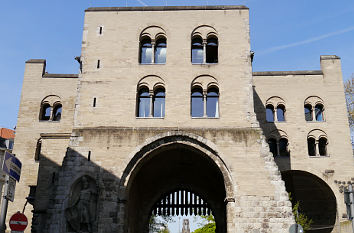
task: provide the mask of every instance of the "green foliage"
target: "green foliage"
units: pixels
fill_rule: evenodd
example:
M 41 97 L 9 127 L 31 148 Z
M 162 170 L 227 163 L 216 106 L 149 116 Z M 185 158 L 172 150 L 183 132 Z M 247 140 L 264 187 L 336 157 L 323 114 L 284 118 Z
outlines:
M 295 204 L 295 205 L 293 204 L 292 210 L 294 217 L 295 215 L 295 220 L 297 224 L 299 224 L 303 227 L 304 231 L 305 232 L 310 229 L 311 225 L 313 222 L 313 220 L 308 217 L 303 213 L 299 210 L 300 203 L 298 200 Z M 289 193 L 289 200 L 292 201 L 291 193 Z
M 344 84 L 345 95 L 346 99 L 348 115 L 349 124 L 351 129 L 353 129 L 354 125 L 354 74 L 352 74 L 351 79 L 347 80 Z
M 207 215 L 205 216 L 201 216 L 203 219 L 207 221 L 207 223 L 205 224 L 199 224 L 201 227 L 195 230 L 193 233 L 215 233 L 216 226 L 214 217 L 212 216 L 214 215 Z

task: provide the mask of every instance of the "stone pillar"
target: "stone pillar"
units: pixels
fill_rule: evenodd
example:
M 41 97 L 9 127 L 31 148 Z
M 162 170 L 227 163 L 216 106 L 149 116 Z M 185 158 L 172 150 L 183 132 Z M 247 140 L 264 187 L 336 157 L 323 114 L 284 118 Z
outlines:
M 155 63 L 155 40 L 153 40 L 151 41 L 152 49 L 152 58 L 151 63 Z
M 152 90 L 150 90 L 149 93 L 150 108 L 149 111 L 149 117 L 153 117 L 153 109 L 154 111 L 153 104 L 153 98 L 154 94 Z
M 203 39 L 203 64 L 207 63 L 206 62 L 206 50 L 207 40 L 205 39 Z
M 236 213 L 235 212 L 235 198 L 227 198 L 225 199 L 226 209 L 226 221 L 227 227 L 226 231 L 229 232 L 234 232 L 236 231 L 234 219 Z
M 207 117 L 207 109 L 206 111 L 207 107 L 207 91 L 203 90 L 203 117 Z

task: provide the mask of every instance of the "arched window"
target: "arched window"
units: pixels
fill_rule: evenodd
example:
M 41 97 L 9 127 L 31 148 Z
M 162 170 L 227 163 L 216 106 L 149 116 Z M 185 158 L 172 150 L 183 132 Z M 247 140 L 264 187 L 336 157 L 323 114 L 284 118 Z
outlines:
M 43 105 L 42 103 L 40 114 L 40 120 L 44 120 L 48 121 L 50 119 L 51 113 L 51 107 L 48 103 L 44 103 Z
M 206 105 L 206 109 L 207 117 L 210 117 L 215 118 L 219 117 L 218 107 L 219 103 L 219 92 L 217 88 L 215 87 L 211 87 L 213 88 L 209 88 L 209 89 L 207 92 Z
M 148 64 L 152 63 L 152 55 L 153 55 L 151 39 L 148 37 L 146 37 L 142 39 L 140 46 L 140 63 L 143 64 Z
M 285 121 L 285 106 L 283 105 L 278 105 L 277 108 L 277 121 Z
M 320 137 L 318 143 L 319 151 L 319 155 L 322 156 L 326 156 L 327 154 L 327 139 L 324 137 Z
M 201 88 L 197 87 L 196 87 L 192 89 L 191 100 L 191 113 L 192 117 L 203 117 L 204 113 L 204 104 L 203 91 Z
M 191 55 L 192 59 L 192 63 L 203 63 L 204 58 L 203 47 L 203 42 L 201 37 L 196 37 L 192 39 L 192 53 Z
M 280 156 L 287 156 L 289 155 L 288 148 L 288 139 L 284 138 L 281 138 L 279 141 L 279 152 Z
M 139 94 L 138 105 L 138 112 L 137 116 L 140 117 L 149 117 L 150 115 L 150 98 L 149 89 L 146 87 L 142 87 L 139 91 L 138 96 Z
M 55 121 L 60 121 L 62 112 L 62 105 L 58 103 L 54 105 L 53 114 L 52 120 Z
M 321 104 L 317 104 L 315 107 L 315 115 L 316 121 L 321 121 L 325 120 L 323 118 L 323 105 Z
M 274 109 L 273 105 L 267 105 L 266 108 L 266 121 L 269 122 L 274 122 Z
M 316 140 L 314 138 L 310 137 L 307 139 L 308 147 L 308 155 L 311 156 L 316 156 Z
M 277 154 L 277 144 L 275 139 L 274 138 L 270 138 L 268 141 L 270 152 L 274 155 L 272 156 L 276 156 Z
M 165 64 L 166 62 L 166 46 L 167 46 L 166 42 L 166 38 L 161 38 L 157 40 L 155 48 L 155 57 L 154 62 L 158 64 Z
M 215 37 L 210 37 L 207 39 L 206 50 L 206 63 L 217 63 L 218 61 L 218 39 Z
M 164 117 L 165 115 L 165 92 L 164 88 L 159 88 L 155 91 L 153 100 L 154 114 L 153 116 L 156 117 Z
M 310 104 L 306 104 L 304 107 L 305 119 L 307 121 L 311 121 L 313 120 L 312 111 L 312 106 Z

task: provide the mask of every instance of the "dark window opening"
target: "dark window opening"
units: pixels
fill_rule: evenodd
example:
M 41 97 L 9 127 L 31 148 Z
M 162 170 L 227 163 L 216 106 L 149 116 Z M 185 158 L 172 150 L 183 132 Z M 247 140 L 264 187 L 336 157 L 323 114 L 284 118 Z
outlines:
M 266 108 L 266 121 L 269 122 L 274 122 L 274 109 L 273 105 L 267 105 Z
M 101 68 L 100 67 L 100 60 L 98 60 L 97 63 L 97 69 Z
M 152 63 L 152 56 L 153 54 L 151 40 L 150 38 L 144 38 L 141 43 L 140 50 L 140 63 L 143 64 L 148 64 Z
M 309 138 L 307 139 L 308 147 L 308 155 L 311 156 L 316 156 L 316 146 L 315 139 L 313 138 Z
M 139 96 L 138 103 L 138 112 L 137 116 L 140 117 L 149 117 L 150 113 L 150 97 L 148 88 L 144 87 L 140 89 L 138 96 Z
M 48 104 L 46 103 L 42 105 L 40 120 L 48 120 L 50 119 L 51 111 L 51 106 Z
M 157 40 L 155 48 L 155 58 L 154 62 L 158 64 L 165 64 L 166 62 L 166 47 L 167 45 L 166 40 L 165 38 L 161 38 Z
M 203 49 L 203 43 L 202 38 L 198 37 L 197 37 L 193 39 L 192 40 L 192 49 L 191 51 L 192 63 L 203 63 L 204 56 Z
M 99 26 L 99 33 L 101 36 L 103 29 L 102 25 L 100 28 Z
M 315 107 L 315 115 L 316 121 L 321 121 L 325 120 L 323 118 L 323 105 L 319 104 L 318 103 Z
M 288 140 L 285 138 L 281 138 L 279 141 L 279 150 L 280 156 L 287 156 L 289 155 L 288 148 Z
M 96 107 L 96 98 L 93 98 L 93 107 Z
M 285 121 L 285 106 L 281 105 L 280 105 L 278 106 L 277 107 L 277 121 L 281 122 Z
M 312 113 L 312 106 L 308 104 L 307 103 L 304 107 L 305 119 L 307 121 L 311 121 L 313 120 Z
M 272 138 L 268 140 L 269 147 L 270 151 L 273 155 L 274 156 L 278 155 L 277 154 L 277 147 L 276 140 Z
M 53 115 L 53 121 L 60 121 L 62 113 L 62 106 L 61 104 L 57 104 L 54 106 Z
M 214 37 L 212 37 L 207 39 L 206 52 L 206 63 L 217 63 L 218 61 L 218 39 Z
M 218 107 L 219 103 L 219 93 L 218 89 L 214 87 L 215 88 L 210 88 L 207 93 L 206 104 L 206 109 L 207 117 L 215 118 L 219 117 Z
M 88 154 L 88 158 L 87 158 L 89 162 L 91 159 L 91 151 L 89 151 Z
M 203 92 L 201 88 L 194 88 L 193 90 L 192 88 L 191 101 L 191 113 L 192 117 L 203 117 L 204 113 L 204 105 Z
M 323 137 L 322 136 L 319 140 L 319 154 L 322 156 L 326 156 L 327 154 L 327 139 Z
M 154 114 L 153 116 L 156 117 L 164 117 L 165 115 L 165 92 L 164 88 L 160 88 L 155 91 L 154 96 L 153 102 Z

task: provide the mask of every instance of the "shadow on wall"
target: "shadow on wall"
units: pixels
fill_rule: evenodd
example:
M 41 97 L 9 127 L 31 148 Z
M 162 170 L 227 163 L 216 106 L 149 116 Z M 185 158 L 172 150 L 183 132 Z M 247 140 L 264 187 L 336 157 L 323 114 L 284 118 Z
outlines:
M 291 169 L 291 157 L 290 152 L 288 148 L 288 143 L 287 134 L 278 129 L 274 122 L 268 122 L 266 119 L 266 107 L 261 100 L 254 87 L 253 89 L 254 105 L 254 109 L 257 119 L 264 134 L 269 145 L 270 151 L 273 153 L 274 159 L 280 171 L 285 171 Z
M 32 225 L 32 232 L 36 233 L 57 232 L 99 232 L 114 232 L 118 232 L 118 215 L 120 204 L 117 199 L 120 179 L 98 165 L 90 161 L 90 152 L 85 156 L 68 147 L 61 166 L 49 159 L 45 155 L 40 154 L 39 163 L 39 171 L 34 206 Z M 104 209 L 106 211 L 96 211 Z

